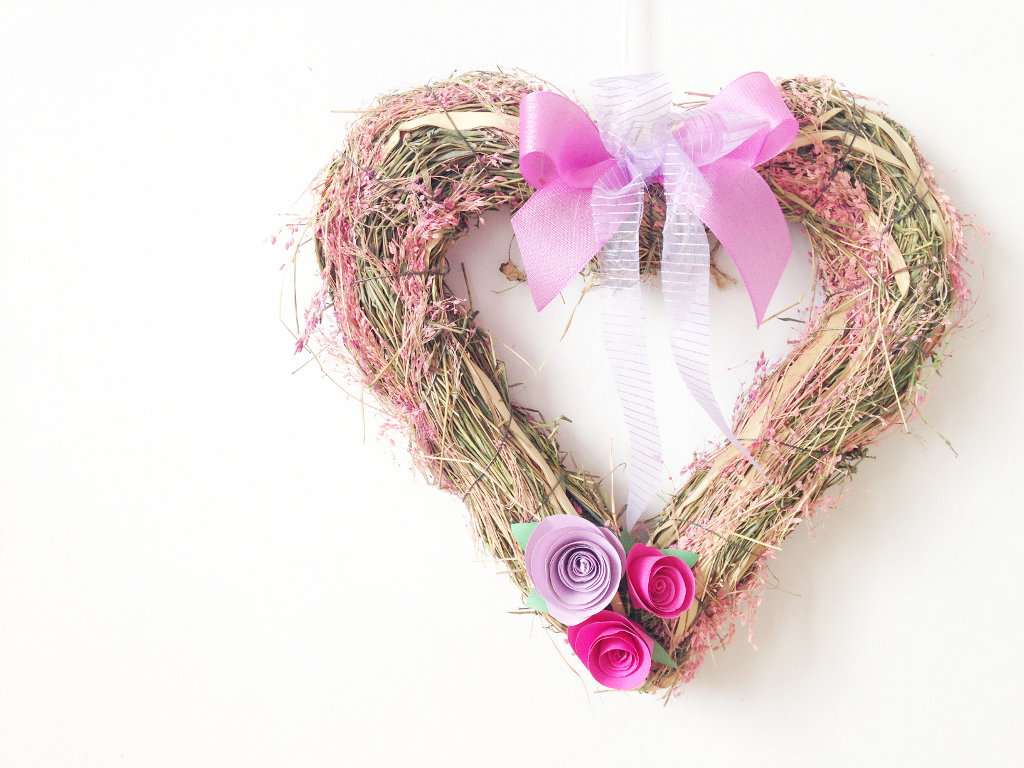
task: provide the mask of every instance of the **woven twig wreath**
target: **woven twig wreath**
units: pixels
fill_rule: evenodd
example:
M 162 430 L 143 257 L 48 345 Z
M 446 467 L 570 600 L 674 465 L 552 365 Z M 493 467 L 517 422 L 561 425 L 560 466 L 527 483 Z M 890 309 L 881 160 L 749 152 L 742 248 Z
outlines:
M 736 406 L 735 430 L 771 479 L 771 483 L 726 443 L 698 457 L 686 484 L 653 522 L 652 546 L 699 552 L 695 601 L 679 619 L 661 619 L 631 606 L 624 587 L 620 609 L 666 649 L 677 666 L 656 661 L 642 690 L 667 688 L 693 677 L 707 650 L 730 642 L 736 625 L 760 601 L 764 560 L 800 522 L 828 500 L 824 492 L 850 476 L 869 445 L 910 420 L 926 390 L 922 385 L 964 299 L 962 222 L 904 128 L 827 80 L 790 79 L 779 83 L 780 92 L 801 126 L 793 146 L 761 170 L 788 218 L 801 223 L 811 242 L 815 273 L 826 298 L 783 360 L 760 368 Z M 614 528 L 617 522 L 595 477 L 564 467 L 550 428 L 532 410 L 511 401 L 505 370 L 487 333 L 446 286 L 446 254 L 457 238 L 487 210 L 518 207 L 533 191 L 518 171 L 517 105 L 537 84 L 507 74 L 474 73 L 432 86 L 383 97 L 351 127 L 345 149 L 325 171 L 318 185 L 319 202 L 311 221 L 324 287 L 310 308 L 303 340 L 354 362 L 366 386 L 408 432 L 418 465 L 428 477 L 465 499 L 478 538 L 495 557 L 509 564 L 515 582 L 528 594 L 523 552 L 511 526 L 557 514 L 580 515 Z M 640 241 L 644 271 L 656 270 L 665 202 L 656 186 L 650 190 Z

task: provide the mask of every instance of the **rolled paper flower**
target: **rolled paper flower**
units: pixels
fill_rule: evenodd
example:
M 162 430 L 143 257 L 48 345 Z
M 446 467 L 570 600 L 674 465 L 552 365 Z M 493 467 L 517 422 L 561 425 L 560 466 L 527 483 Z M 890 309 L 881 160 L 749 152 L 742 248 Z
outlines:
M 695 591 L 695 577 L 690 567 L 680 558 L 665 554 L 656 548 L 636 543 L 630 550 L 626 562 L 627 585 L 630 597 L 635 607 L 640 608 L 663 618 L 676 618 L 688 609 L 693 602 Z
M 573 650 L 599 684 L 619 690 L 628 690 L 638 687 L 646 681 L 651 668 L 654 642 L 639 625 L 629 619 L 611 611 L 601 611 L 584 622 L 568 628 L 568 641 Z
M 546 518 L 535 528 L 528 542 L 525 553 L 526 570 L 535 589 L 547 604 L 549 615 L 567 625 L 577 624 L 605 608 L 617 591 L 623 572 L 625 552 L 617 538 L 608 530 L 575 516 L 567 515 L 555 515 Z

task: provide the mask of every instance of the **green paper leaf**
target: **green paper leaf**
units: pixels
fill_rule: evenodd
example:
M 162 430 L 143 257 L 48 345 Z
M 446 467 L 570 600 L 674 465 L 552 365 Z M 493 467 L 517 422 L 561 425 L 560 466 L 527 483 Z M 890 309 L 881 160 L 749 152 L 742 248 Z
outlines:
M 619 537 L 620 542 L 627 554 L 636 542 L 635 541 L 626 527 L 623 527 Z
M 531 589 L 526 601 L 527 606 L 539 612 L 546 613 L 549 611 L 545 600 L 537 593 L 536 589 Z
M 698 554 L 686 550 L 668 549 L 660 550 L 663 554 L 676 557 L 682 560 L 691 568 L 695 567 L 698 560 Z
M 654 646 L 651 658 L 661 664 L 674 668 L 678 668 L 677 664 L 663 647 L 656 641 L 654 641 Z
M 525 552 L 529 540 L 534 530 L 541 523 L 537 522 L 531 523 L 513 523 L 511 527 L 514 538 L 523 550 Z

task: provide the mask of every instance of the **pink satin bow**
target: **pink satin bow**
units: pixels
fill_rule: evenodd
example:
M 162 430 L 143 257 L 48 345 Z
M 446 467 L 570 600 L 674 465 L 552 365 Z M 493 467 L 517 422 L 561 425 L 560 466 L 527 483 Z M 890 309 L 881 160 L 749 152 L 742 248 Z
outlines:
M 756 71 L 734 80 L 704 107 L 675 116 L 676 128 L 668 127 L 664 139 L 676 141 L 697 168 L 706 187 L 694 211 L 723 244 L 738 267 L 751 299 L 757 320 L 760 324 L 789 257 L 791 242 L 785 220 L 773 193 L 754 168 L 784 151 L 795 137 L 799 126 L 768 76 Z M 600 249 L 611 233 L 600 221 L 596 223 L 591 201 L 594 185 L 628 153 L 629 147 L 617 158 L 608 150 L 597 125 L 577 104 L 553 92 L 539 91 L 527 95 L 520 104 L 520 165 L 523 176 L 537 190 L 512 219 L 535 305 L 542 310 Z M 664 181 L 659 157 L 629 160 L 639 164 L 646 160 L 645 181 Z

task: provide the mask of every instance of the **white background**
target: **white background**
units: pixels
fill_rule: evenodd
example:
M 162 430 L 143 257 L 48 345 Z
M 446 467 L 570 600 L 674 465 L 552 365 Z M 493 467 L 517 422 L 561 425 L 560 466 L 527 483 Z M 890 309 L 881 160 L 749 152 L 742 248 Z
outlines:
M 0 41 L 0 766 L 298 766 L 416 764 L 1000 765 L 1021 760 L 1020 435 L 1020 189 L 1019 8 L 1002 2 L 930 3 L 915 11 L 896 3 L 652 3 L 646 28 L 618 2 L 334 3 L 3 3 Z M 518 595 L 474 549 L 462 504 L 430 487 L 403 464 L 402 438 L 378 440 L 376 418 L 307 364 L 278 316 L 287 252 L 264 241 L 309 204 L 303 188 L 341 143 L 350 114 L 384 90 L 421 84 L 461 69 L 520 66 L 586 98 L 588 81 L 632 68 L 666 70 L 680 90 L 713 91 L 744 72 L 831 74 L 858 92 L 878 96 L 916 135 L 954 200 L 992 234 L 972 237 L 977 304 L 925 412 L 960 454 L 958 459 L 924 422 L 878 446 L 834 511 L 791 538 L 771 569 L 782 590 L 768 590 L 750 646 L 744 629 L 667 708 L 655 697 L 602 693 L 572 673 L 564 643 L 515 610 Z M 564 444 L 589 468 L 606 471 L 609 445 L 625 444 L 603 364 L 577 365 L 595 341 L 586 301 L 583 312 L 541 376 L 520 365 L 522 400 L 552 416 L 569 415 Z M 473 257 L 474 301 L 502 340 L 537 366 L 555 347 L 564 306 L 538 321 L 522 288 L 493 296 L 487 282 L 509 246 L 507 224 L 496 214 L 461 253 Z M 760 344 L 778 352 L 788 327 L 778 321 L 756 336 L 740 288 L 715 293 L 716 387 L 727 405 Z M 673 441 L 672 471 L 712 433 L 695 407 L 662 376 L 658 401 Z M 807 270 L 800 242 L 781 298 L 798 296 Z M 306 251 L 296 268 L 308 286 L 314 263 Z

